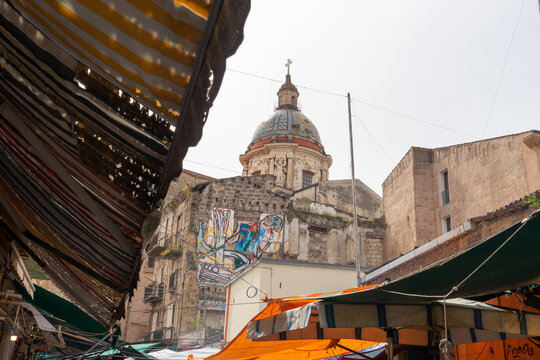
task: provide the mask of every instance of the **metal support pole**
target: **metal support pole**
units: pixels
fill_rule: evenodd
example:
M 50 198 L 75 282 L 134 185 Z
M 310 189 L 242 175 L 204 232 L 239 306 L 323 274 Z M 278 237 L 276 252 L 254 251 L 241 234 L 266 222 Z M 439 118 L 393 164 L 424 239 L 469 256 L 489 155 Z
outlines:
M 360 286 L 362 281 L 361 277 L 361 273 L 360 252 L 361 252 L 360 245 L 358 237 L 357 224 L 356 192 L 355 181 L 354 156 L 352 125 L 351 104 L 351 100 L 350 93 L 347 93 L 348 109 L 349 128 L 350 146 L 351 168 L 351 185 L 353 208 L 353 214 L 355 249 L 356 277 L 357 275 L 357 286 Z
M 387 329 L 387 342 L 388 356 L 388 360 L 392 360 L 394 355 L 393 350 L 393 344 L 394 340 L 393 333 L 393 329 Z
M 108 337 L 112 335 L 109 333 L 106 335 L 97 342 L 89 349 L 80 356 L 77 360 L 85 359 L 84 358 L 84 357 L 99 345 L 108 338 Z

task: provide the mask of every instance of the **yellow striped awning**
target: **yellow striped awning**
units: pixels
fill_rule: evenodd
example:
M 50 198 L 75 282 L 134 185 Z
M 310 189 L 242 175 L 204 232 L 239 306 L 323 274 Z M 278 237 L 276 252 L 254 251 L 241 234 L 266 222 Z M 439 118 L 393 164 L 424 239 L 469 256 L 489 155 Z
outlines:
M 69 54 L 104 78 L 125 91 L 152 110 L 176 125 L 187 93 L 188 86 L 203 39 L 213 1 L 209 0 L 178 0 L 170 1 L 148 0 L 16 0 L 12 2 L 20 12 L 46 36 L 60 46 Z

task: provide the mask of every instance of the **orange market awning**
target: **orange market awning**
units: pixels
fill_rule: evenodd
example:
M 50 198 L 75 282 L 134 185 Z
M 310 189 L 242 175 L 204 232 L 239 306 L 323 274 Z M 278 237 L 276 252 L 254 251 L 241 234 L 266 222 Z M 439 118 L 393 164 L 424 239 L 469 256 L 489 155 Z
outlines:
M 351 353 L 351 350 L 361 353 L 365 350 L 379 343 L 375 342 L 359 340 L 337 339 L 313 339 L 305 340 L 299 339 L 295 340 L 275 341 L 257 341 L 246 338 L 246 335 L 248 327 L 246 326 L 222 351 L 215 355 L 208 357 L 209 360 L 246 360 L 250 359 L 265 360 L 282 360 L 291 359 L 306 360 L 325 359 Z M 298 300 L 298 298 L 271 299 L 266 308 L 254 318 L 252 321 L 271 317 L 278 314 L 312 304 L 314 300 Z

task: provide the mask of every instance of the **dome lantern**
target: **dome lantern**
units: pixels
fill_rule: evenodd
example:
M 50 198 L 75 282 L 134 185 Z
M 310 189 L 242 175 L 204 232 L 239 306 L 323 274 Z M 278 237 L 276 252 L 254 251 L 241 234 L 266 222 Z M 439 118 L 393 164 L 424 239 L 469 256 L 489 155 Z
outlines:
M 288 58 L 286 65 L 287 69 L 287 73 L 285 83 L 282 85 L 277 93 L 278 99 L 278 104 L 277 109 L 288 108 L 298 110 L 298 101 L 299 93 L 297 89 L 294 84 L 292 84 L 290 72 L 290 66 L 293 62 Z

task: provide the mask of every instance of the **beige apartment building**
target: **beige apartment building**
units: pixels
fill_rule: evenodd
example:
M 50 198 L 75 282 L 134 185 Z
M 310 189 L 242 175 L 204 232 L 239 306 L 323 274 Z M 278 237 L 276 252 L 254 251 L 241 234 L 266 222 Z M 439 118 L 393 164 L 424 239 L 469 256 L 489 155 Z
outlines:
M 412 147 L 383 183 L 383 210 L 386 227 L 385 231 L 384 257 L 387 262 L 451 231 L 467 231 L 468 220 L 498 209 L 540 189 L 540 131 L 532 130 L 526 132 L 468 143 L 432 149 Z

